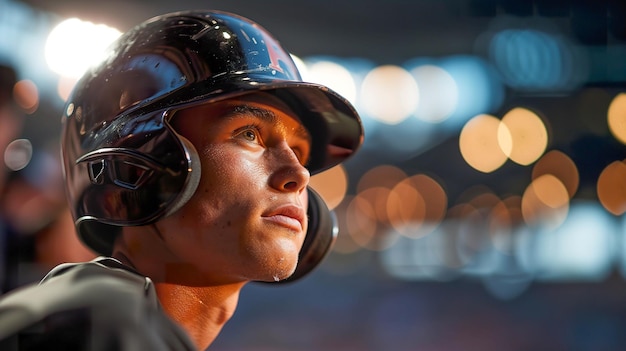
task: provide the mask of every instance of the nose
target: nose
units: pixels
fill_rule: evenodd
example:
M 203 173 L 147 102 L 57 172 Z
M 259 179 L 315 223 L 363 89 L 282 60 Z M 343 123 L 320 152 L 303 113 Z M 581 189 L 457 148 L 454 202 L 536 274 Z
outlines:
M 284 142 L 277 146 L 274 158 L 275 160 L 270 180 L 271 186 L 280 191 L 291 192 L 300 192 L 306 188 L 310 180 L 310 172 L 303 166 L 293 150 L 289 146 L 286 142 Z

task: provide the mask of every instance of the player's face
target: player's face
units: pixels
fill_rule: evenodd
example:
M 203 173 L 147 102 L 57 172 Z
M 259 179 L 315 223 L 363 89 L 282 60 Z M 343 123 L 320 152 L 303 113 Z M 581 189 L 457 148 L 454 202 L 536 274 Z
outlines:
M 310 175 L 305 167 L 310 151 L 310 137 L 291 111 L 281 102 L 264 93 L 178 111 L 171 121 L 174 129 L 189 140 L 196 148 L 201 160 L 201 180 L 195 194 L 183 208 L 157 225 L 173 254 L 202 278 L 200 285 L 247 280 L 264 280 L 269 281 L 287 278 L 295 269 L 298 255 L 307 230 L 307 187 Z

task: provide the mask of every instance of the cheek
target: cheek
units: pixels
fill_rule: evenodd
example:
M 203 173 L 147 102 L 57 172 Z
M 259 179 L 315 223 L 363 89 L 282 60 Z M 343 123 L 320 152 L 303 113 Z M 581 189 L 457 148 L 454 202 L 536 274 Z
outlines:
M 201 167 L 202 171 L 201 180 L 202 184 L 209 184 L 220 178 L 225 176 L 228 172 L 228 168 L 232 165 L 226 152 L 225 152 L 217 145 L 208 144 L 203 150 L 201 154 L 199 155 L 201 159 Z
M 299 196 L 301 202 L 305 208 L 307 211 L 308 209 L 308 192 L 309 191 L 305 190 Z
M 300 202 L 304 207 L 305 212 L 308 213 L 308 209 L 309 205 L 308 200 L 308 191 L 304 190 L 300 196 L 299 195 Z M 304 228 L 304 232 L 306 233 L 310 224 L 308 218 L 306 222 L 306 227 Z
M 265 169 L 261 155 L 255 155 L 224 147 L 216 146 L 211 147 L 200 156 L 203 158 L 202 165 L 202 174 L 198 191 L 204 194 L 203 196 L 221 197 L 246 196 L 251 196 L 253 192 L 263 188 L 267 182 L 268 175 Z

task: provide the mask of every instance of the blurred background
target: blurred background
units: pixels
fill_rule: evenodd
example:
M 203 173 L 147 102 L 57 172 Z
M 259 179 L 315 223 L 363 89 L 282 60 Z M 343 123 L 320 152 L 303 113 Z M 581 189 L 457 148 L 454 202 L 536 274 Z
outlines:
M 251 18 L 276 35 L 297 61 L 305 80 L 325 84 L 348 98 L 361 114 L 366 133 L 363 149 L 349 162 L 314 177 L 311 182 L 337 214 L 341 233 L 327 260 L 306 279 L 286 285 L 250 284 L 242 293 L 238 311 L 211 349 L 229 351 L 288 350 L 440 350 L 626 350 L 626 94 L 626 3 L 622 0 L 390 0 L 332 1 L 242 0 L 220 1 L 177 0 L 92 1 L 80 0 L 0 0 L 0 149 L 3 161 L 0 177 L 0 280 L 4 292 L 41 278 L 48 269 L 61 262 L 87 260 L 94 256 L 75 239 L 63 193 L 58 144 L 63 103 L 76 79 L 112 40 L 135 24 L 162 13 L 195 8 L 226 10 Z

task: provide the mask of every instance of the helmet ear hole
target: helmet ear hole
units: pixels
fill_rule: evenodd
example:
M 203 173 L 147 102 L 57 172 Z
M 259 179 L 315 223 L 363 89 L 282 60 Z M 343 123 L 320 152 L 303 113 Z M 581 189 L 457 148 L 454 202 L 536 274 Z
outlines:
M 188 162 L 187 173 L 188 173 L 186 182 L 178 197 L 170 207 L 165 216 L 171 215 L 182 207 L 194 194 L 198 186 L 201 176 L 201 165 L 199 156 L 197 151 L 193 144 L 187 139 L 177 133 L 177 137 L 181 142 Z

